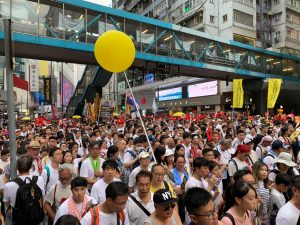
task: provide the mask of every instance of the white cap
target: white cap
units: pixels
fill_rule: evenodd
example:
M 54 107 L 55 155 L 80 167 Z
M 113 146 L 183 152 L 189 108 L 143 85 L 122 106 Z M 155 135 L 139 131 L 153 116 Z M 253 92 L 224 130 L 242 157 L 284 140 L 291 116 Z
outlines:
M 172 155 L 174 155 L 173 151 L 171 149 L 167 149 L 165 155 L 165 157 Z

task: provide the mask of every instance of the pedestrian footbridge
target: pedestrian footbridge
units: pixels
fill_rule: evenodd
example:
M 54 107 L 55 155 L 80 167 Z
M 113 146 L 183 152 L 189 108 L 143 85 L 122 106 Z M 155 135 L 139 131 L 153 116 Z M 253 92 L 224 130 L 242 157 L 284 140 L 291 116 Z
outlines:
M 194 30 L 169 23 L 119 10 L 98 5 L 80 0 L 34 0 L 30 1 L 22 0 L 14 0 L 10 6 L 10 0 L 3 0 L 1 6 L 1 18 L 8 18 L 11 13 L 12 18 L 13 42 L 13 53 L 15 57 L 31 58 L 58 61 L 87 64 L 84 76 L 78 84 L 74 95 L 67 110 L 68 114 L 78 113 L 79 103 L 84 101 L 89 92 L 89 88 L 105 84 L 110 79 L 110 73 L 98 67 L 93 54 L 94 44 L 99 35 L 109 30 L 119 30 L 124 32 L 132 38 L 137 51 L 133 67 L 155 68 L 159 64 L 168 65 L 171 73 L 178 75 L 225 80 L 231 80 L 235 78 L 251 79 L 260 78 L 281 78 L 285 80 L 300 83 L 300 58 L 258 48 L 233 41 L 227 40 Z M 3 20 L 0 24 L 0 53 L 4 56 L 4 31 Z M 97 79 L 97 75 L 105 77 L 105 79 Z

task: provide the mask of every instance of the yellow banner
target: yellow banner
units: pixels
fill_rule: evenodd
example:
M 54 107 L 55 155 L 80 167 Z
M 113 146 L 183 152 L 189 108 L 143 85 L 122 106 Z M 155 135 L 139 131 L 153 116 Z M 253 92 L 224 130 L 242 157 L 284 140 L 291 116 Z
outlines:
M 274 108 L 276 102 L 279 95 L 282 81 L 282 79 L 269 79 L 268 90 L 268 94 L 267 107 L 270 108 Z
M 48 77 L 49 75 L 49 68 L 48 61 L 40 60 L 39 61 L 39 76 L 42 77 Z
M 243 79 L 234 79 L 233 82 L 233 108 L 243 108 L 244 95 L 243 86 Z

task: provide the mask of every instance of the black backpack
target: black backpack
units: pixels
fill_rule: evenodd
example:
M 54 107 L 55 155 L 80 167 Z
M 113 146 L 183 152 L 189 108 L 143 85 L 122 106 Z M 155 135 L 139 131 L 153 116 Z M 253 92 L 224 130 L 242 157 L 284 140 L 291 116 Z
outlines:
M 33 176 L 31 179 L 27 176 L 24 181 L 20 178 L 16 178 L 13 182 L 17 183 L 19 186 L 18 190 L 17 190 L 15 206 L 14 206 L 12 214 L 12 221 L 14 225 L 21 225 L 25 224 L 36 225 L 44 221 L 43 198 L 42 192 L 37 184 L 38 176 Z M 29 179 L 29 183 L 25 182 Z

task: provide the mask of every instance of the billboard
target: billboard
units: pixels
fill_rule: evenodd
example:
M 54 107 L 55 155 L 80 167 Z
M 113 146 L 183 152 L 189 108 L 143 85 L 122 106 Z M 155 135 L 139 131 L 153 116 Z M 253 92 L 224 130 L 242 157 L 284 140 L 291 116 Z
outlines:
M 218 85 L 217 81 L 210 81 L 212 82 L 198 83 L 200 84 L 189 85 L 187 88 L 187 97 L 189 98 L 205 96 L 216 95 L 218 92 Z
M 182 87 L 177 87 L 179 88 L 175 88 L 164 90 L 158 91 L 156 92 L 156 96 L 157 96 L 159 101 L 171 100 L 182 99 Z
M 152 73 L 147 73 L 144 78 L 144 82 L 145 84 L 149 83 L 153 83 L 154 81 L 154 74 Z
M 61 89 L 62 95 L 61 94 L 62 98 L 62 104 L 63 106 L 67 106 L 68 105 L 71 98 L 74 92 L 74 87 L 70 81 L 64 76 L 62 76 L 62 91 Z

